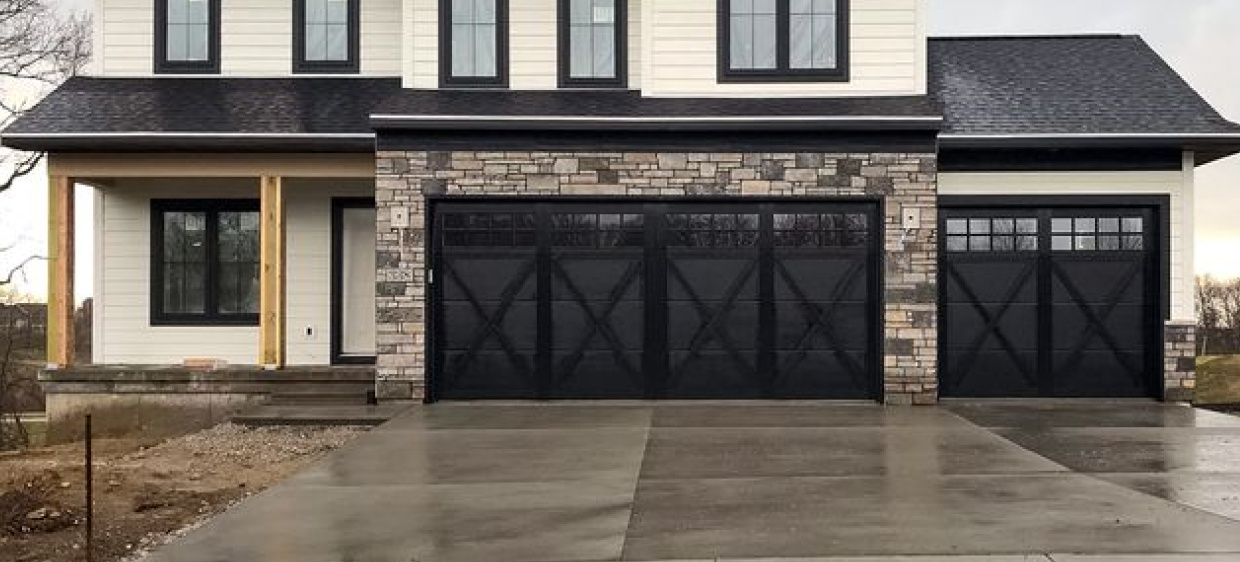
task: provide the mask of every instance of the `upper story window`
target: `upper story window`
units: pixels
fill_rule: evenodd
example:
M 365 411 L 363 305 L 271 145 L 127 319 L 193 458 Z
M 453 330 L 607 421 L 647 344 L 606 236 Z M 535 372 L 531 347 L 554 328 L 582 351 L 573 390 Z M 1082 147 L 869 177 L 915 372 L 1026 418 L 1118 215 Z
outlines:
M 502 86 L 507 83 L 508 39 L 508 0 L 440 0 L 440 70 L 442 86 Z
M 359 71 L 359 0 L 294 0 L 294 72 L 311 73 L 355 73 Z
M 847 81 L 848 29 L 849 0 L 719 0 L 719 35 L 720 81 Z
M 627 2 L 623 0 L 560 0 L 559 27 L 560 86 L 565 87 L 623 87 L 625 83 Z
M 219 62 L 220 40 L 220 0 L 156 0 L 155 35 L 155 71 L 161 73 L 218 73 L 220 68 Z

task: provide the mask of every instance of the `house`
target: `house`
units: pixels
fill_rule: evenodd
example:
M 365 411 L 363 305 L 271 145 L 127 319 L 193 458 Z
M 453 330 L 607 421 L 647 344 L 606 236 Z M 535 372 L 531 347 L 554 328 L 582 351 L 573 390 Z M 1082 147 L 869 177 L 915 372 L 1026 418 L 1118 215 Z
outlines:
M 911 0 L 97 0 L 96 59 L 88 76 L 71 79 L 3 133 L 5 146 L 49 153 L 52 248 L 48 407 L 61 412 L 138 395 L 145 406 L 169 405 L 176 418 L 209 416 L 266 393 L 332 383 L 371 386 L 381 400 L 644 398 L 854 399 L 925 405 L 946 397 L 1143 397 L 1183 401 L 1193 396 L 1193 177 L 1197 166 L 1240 152 L 1240 126 L 1223 119 L 1138 36 L 926 37 L 929 2 Z M 96 187 L 94 365 L 77 364 L 67 343 L 74 262 L 72 185 Z M 228 368 L 198 370 L 202 359 L 227 361 Z

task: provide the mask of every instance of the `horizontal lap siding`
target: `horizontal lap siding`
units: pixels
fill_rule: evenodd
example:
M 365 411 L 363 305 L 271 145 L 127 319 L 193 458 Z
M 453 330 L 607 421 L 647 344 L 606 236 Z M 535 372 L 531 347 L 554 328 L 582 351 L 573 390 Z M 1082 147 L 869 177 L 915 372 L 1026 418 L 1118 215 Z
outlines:
M 939 177 L 939 194 L 943 196 L 964 195 L 1012 195 L 1035 196 L 1099 195 L 1168 195 L 1170 199 L 1171 283 L 1170 294 L 1173 319 L 1195 319 L 1191 250 L 1186 251 L 1192 237 L 1185 234 L 1193 227 L 1185 220 L 1184 176 L 1182 171 L 1135 171 L 1131 172 L 1051 172 L 941 173 Z
M 825 95 L 908 95 L 924 93 L 925 53 L 926 43 L 919 0 L 852 0 L 850 33 L 851 81 L 844 83 L 718 83 L 717 0 L 682 0 L 677 2 L 651 3 L 645 12 L 650 62 L 642 84 L 647 95 L 664 96 L 754 95 L 771 96 Z
M 235 364 L 254 364 L 257 358 L 258 327 L 175 327 L 150 325 L 150 199 L 159 198 L 192 197 L 257 198 L 257 181 L 239 180 L 127 180 L 103 189 L 101 210 L 96 227 L 99 292 L 96 319 L 96 363 L 179 363 L 186 357 L 218 357 Z M 373 187 L 369 181 L 289 180 L 287 206 L 288 311 L 288 359 L 290 364 L 326 364 L 330 362 L 331 197 L 372 197 Z M 307 327 L 313 328 L 313 337 L 304 336 Z
M 223 75 L 244 76 L 286 76 L 292 73 L 292 0 L 222 0 L 221 25 L 221 70 Z M 99 0 L 97 20 L 100 26 L 97 70 L 108 76 L 151 75 L 153 70 L 154 44 L 154 2 L 150 0 Z M 400 10 L 402 0 L 361 0 L 361 72 L 367 75 L 395 76 L 400 74 L 401 42 Z

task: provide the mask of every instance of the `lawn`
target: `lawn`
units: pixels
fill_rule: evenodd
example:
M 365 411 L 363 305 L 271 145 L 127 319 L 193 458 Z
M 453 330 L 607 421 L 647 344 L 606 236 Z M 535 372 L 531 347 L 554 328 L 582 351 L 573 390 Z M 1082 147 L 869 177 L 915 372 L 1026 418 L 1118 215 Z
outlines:
M 1197 358 L 1197 380 L 1196 403 L 1200 405 L 1221 404 L 1236 405 L 1240 404 L 1240 355 L 1225 355 L 1201 357 Z

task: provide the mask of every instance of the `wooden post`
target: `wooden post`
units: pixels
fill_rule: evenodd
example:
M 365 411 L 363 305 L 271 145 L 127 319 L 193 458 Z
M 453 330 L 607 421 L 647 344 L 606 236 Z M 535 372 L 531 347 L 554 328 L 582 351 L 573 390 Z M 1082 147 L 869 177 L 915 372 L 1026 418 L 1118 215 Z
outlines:
M 260 333 L 259 364 L 268 369 L 282 368 L 285 363 L 285 337 L 286 332 L 285 309 L 285 234 L 283 188 L 281 177 L 264 176 L 260 179 L 261 203 L 260 248 Z
M 49 179 L 48 236 L 48 278 L 47 359 L 48 366 L 56 368 L 71 366 L 74 361 L 74 327 L 75 323 L 74 280 L 74 226 L 75 222 L 74 199 L 74 183 L 71 177 L 51 175 Z

